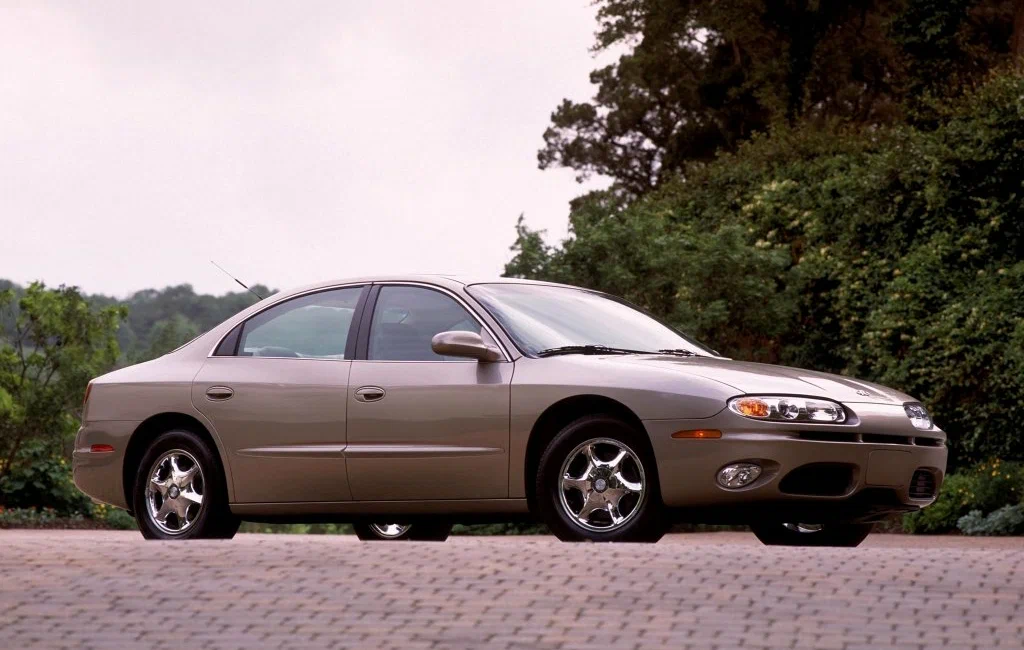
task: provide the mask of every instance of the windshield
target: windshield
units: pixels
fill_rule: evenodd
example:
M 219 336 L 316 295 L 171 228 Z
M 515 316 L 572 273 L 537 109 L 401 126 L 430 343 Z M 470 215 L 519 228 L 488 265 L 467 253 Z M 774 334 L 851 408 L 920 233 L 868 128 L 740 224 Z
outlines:
M 713 351 L 691 340 L 627 303 L 596 292 L 576 288 L 523 284 L 496 284 L 474 284 L 467 289 L 502 326 L 519 348 L 532 355 L 566 346 L 599 346 L 626 350 L 655 352 L 662 350 L 687 351 L 695 354 L 714 355 Z

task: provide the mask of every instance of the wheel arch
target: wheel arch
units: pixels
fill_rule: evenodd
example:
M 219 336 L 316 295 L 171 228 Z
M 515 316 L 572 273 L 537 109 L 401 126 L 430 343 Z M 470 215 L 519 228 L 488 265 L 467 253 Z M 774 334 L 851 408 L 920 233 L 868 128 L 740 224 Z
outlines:
M 564 398 L 552 404 L 544 410 L 531 429 L 526 448 L 523 478 L 528 506 L 531 512 L 535 511 L 534 483 L 541 455 L 548 444 L 564 427 L 583 416 L 603 414 L 618 418 L 634 427 L 647 445 L 646 451 L 654 458 L 653 447 L 646 429 L 637 414 L 622 402 L 606 396 L 594 394 L 584 394 Z M 657 471 L 656 458 L 654 470 Z
M 189 431 L 200 437 L 210 447 L 217 462 L 222 480 L 226 483 L 225 488 L 229 489 L 231 484 L 219 446 L 208 428 L 199 420 L 193 416 L 178 412 L 164 412 L 150 417 L 138 425 L 132 434 L 127 445 L 122 467 L 122 483 L 125 501 L 131 509 L 133 502 L 133 495 L 135 479 L 138 472 L 138 467 L 149 445 L 156 437 L 165 432 L 179 429 Z

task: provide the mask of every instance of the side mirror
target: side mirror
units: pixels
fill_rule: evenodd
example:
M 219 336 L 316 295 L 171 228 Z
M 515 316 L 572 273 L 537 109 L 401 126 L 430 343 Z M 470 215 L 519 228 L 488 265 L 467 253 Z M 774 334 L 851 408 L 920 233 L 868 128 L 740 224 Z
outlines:
M 490 362 L 502 360 L 502 356 L 500 351 L 495 347 L 486 343 L 478 333 L 467 331 L 449 331 L 436 334 L 431 340 L 431 348 L 437 355 L 474 358 L 480 361 Z

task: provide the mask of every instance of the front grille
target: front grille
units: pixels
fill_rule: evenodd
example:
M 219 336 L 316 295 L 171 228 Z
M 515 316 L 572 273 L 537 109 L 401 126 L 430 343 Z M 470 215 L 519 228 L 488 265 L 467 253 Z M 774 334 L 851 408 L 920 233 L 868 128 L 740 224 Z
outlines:
M 912 477 L 909 492 L 910 497 L 914 499 L 930 499 L 935 495 L 936 485 L 935 475 L 930 470 L 919 468 L 914 473 Z
M 822 442 L 840 442 L 851 443 L 860 442 L 860 437 L 858 433 L 854 432 L 835 432 L 829 431 L 825 432 L 819 431 L 801 431 L 798 434 L 801 439 Z
M 864 433 L 862 437 L 863 442 L 875 444 L 888 444 L 913 445 L 913 439 L 909 437 L 878 434 L 874 434 Z
M 812 463 L 798 467 L 787 474 L 780 483 L 779 488 L 781 492 L 789 494 L 821 496 L 841 496 L 848 493 L 854 485 L 854 465 L 842 463 Z
M 943 447 L 945 443 L 941 438 L 919 437 L 913 437 L 883 434 L 848 432 L 818 431 L 802 431 L 797 433 L 799 439 L 820 442 L 834 442 L 879 444 L 913 446 Z

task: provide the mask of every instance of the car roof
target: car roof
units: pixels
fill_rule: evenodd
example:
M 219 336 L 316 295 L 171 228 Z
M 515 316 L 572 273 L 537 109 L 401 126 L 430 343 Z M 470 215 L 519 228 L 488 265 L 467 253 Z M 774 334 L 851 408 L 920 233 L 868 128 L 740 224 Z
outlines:
M 557 286 L 570 287 L 572 286 L 557 283 L 516 278 L 492 277 L 478 277 L 450 274 L 396 274 L 392 275 L 374 275 L 360 276 L 313 283 L 280 291 L 274 295 L 280 297 L 307 292 L 339 285 L 378 282 L 418 282 L 442 286 L 452 289 L 479 284 L 527 284 L 541 286 Z

